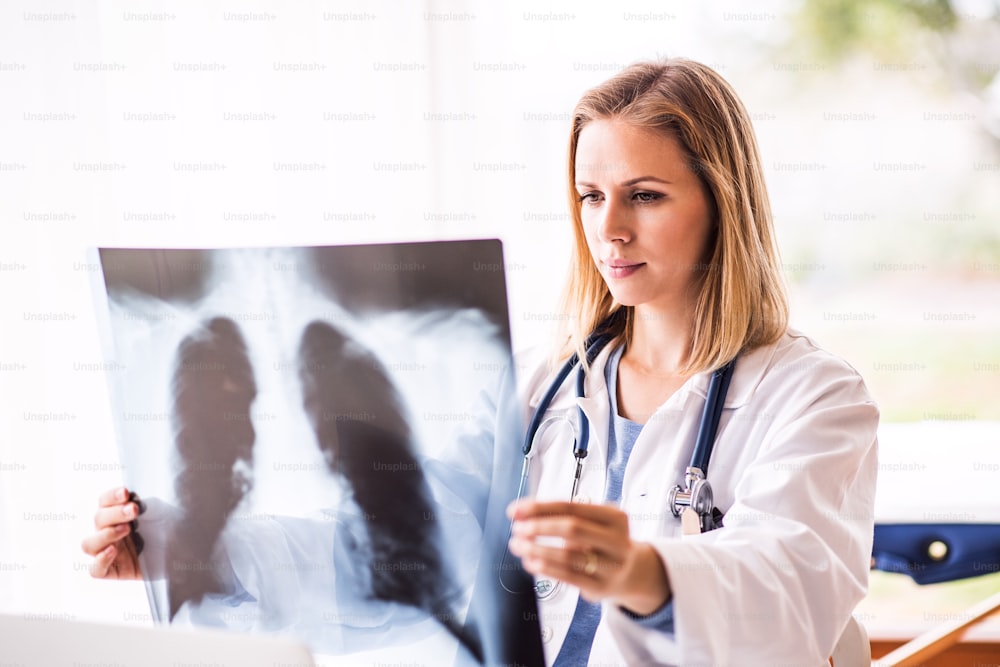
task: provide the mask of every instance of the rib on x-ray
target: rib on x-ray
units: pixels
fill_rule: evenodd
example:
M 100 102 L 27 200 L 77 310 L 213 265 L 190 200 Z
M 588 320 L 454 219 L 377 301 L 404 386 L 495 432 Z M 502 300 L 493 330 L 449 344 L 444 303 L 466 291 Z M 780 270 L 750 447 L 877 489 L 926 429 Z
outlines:
M 495 240 L 334 247 L 180 250 L 100 249 L 103 331 L 124 482 L 150 508 L 138 520 L 137 536 L 145 543 L 140 559 L 154 622 L 205 625 L 243 632 L 280 634 L 301 639 L 318 655 L 355 655 L 366 664 L 542 664 L 531 580 L 516 600 L 495 583 L 508 525 L 502 509 L 515 493 L 520 460 L 495 461 L 519 456 L 523 422 L 514 405 L 502 250 Z M 504 448 L 499 460 L 494 453 L 494 439 Z
M 184 602 L 199 601 L 207 594 L 224 592 L 225 586 L 218 576 L 218 559 L 211 558 L 230 515 L 252 486 L 251 468 L 255 434 L 249 409 L 257 392 L 245 344 L 237 326 L 231 319 L 215 318 L 183 340 L 179 346 L 173 380 L 173 422 L 180 471 L 174 484 L 181 518 L 174 526 L 167 548 L 169 612 L 171 620 Z

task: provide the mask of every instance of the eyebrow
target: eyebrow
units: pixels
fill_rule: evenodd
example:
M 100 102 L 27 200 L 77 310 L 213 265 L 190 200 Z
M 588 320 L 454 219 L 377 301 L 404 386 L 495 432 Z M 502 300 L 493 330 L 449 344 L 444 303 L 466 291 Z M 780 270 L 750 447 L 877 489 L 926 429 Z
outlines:
M 668 185 L 672 185 L 672 182 L 652 175 L 646 175 L 624 181 L 620 185 L 620 187 L 629 187 L 645 181 L 649 181 L 656 182 Z M 592 183 L 579 181 L 575 184 L 579 187 L 597 187 Z

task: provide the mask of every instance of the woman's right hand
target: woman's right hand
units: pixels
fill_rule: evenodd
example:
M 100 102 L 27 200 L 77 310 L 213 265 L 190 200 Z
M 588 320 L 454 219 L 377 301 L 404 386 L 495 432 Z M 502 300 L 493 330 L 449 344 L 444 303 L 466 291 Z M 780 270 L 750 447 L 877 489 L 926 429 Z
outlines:
M 95 515 L 95 532 L 82 541 L 82 551 L 95 558 L 90 567 L 90 575 L 96 578 L 123 579 L 138 579 L 142 577 L 135 540 L 132 539 L 132 523 L 140 513 L 139 503 L 130 494 L 127 488 L 119 487 L 101 494 L 98 500 L 99 507 Z

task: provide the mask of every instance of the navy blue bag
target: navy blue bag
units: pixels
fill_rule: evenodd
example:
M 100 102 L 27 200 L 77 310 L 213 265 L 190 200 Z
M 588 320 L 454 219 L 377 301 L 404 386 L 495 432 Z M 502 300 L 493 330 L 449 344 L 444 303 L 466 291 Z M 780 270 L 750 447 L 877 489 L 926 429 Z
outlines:
M 938 524 L 916 523 L 875 524 L 872 567 L 883 571 L 906 574 L 919 584 L 929 584 L 984 575 L 1000 571 L 1000 524 L 978 523 L 956 523 Z

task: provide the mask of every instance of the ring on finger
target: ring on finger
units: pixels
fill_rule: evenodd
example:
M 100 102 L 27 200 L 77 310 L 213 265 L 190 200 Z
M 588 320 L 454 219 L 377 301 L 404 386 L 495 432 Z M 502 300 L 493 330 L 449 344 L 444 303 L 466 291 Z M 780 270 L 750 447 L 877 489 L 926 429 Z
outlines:
M 583 569 L 584 574 L 588 576 L 592 576 L 597 572 L 598 560 L 597 555 L 592 551 L 588 550 L 586 553 L 586 560 Z

